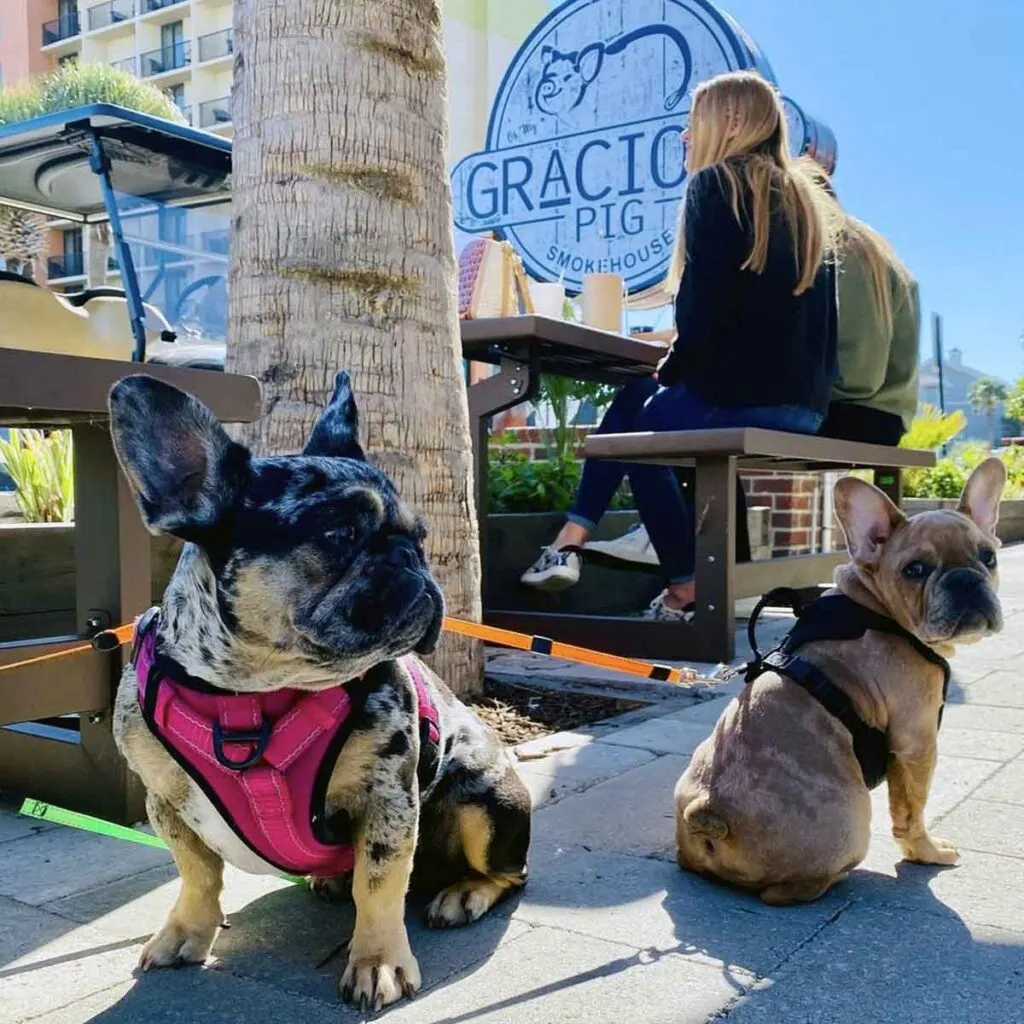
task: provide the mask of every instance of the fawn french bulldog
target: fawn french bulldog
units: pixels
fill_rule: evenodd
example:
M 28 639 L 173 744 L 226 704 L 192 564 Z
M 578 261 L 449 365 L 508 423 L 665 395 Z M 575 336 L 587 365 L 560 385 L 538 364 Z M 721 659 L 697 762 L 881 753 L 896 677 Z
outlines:
M 814 603 L 761 673 L 724 710 L 711 736 L 698 747 L 675 789 L 678 860 L 681 866 L 756 892 L 769 904 L 815 900 L 865 858 L 869 842 L 870 806 L 868 785 L 887 781 L 893 834 L 907 860 L 930 864 L 954 864 L 959 856 L 954 847 L 926 831 L 924 811 L 934 768 L 948 666 L 944 660 L 958 644 L 975 642 L 1002 629 L 995 529 L 1006 475 L 1002 462 L 991 457 L 973 471 L 956 509 L 928 512 L 908 518 L 878 489 L 856 478 L 844 478 L 836 485 L 835 504 L 852 560 L 837 571 L 834 590 Z

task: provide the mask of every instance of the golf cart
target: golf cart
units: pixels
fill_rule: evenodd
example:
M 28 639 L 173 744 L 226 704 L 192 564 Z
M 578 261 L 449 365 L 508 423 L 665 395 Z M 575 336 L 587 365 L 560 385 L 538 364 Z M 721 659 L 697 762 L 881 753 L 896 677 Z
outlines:
M 111 257 L 105 269 L 109 280 L 72 294 L 59 294 L 19 274 L 0 271 L 0 347 L 223 370 L 227 321 L 227 270 L 230 206 L 231 142 L 218 136 L 111 105 L 95 104 L 0 127 L 0 203 L 52 217 L 56 226 L 108 224 Z
M 116 460 L 109 429 L 107 397 L 113 384 L 140 369 L 199 397 L 224 424 L 254 422 L 261 413 L 261 393 L 256 379 L 223 372 L 227 315 L 226 289 L 231 143 L 216 136 L 112 106 L 92 105 L 0 128 L 0 203 L 44 214 L 54 226 L 108 224 L 112 257 L 108 281 L 73 294 L 59 294 L 15 273 L 0 271 L 0 425 L 70 430 L 73 436 L 74 524 L 0 523 L 0 789 L 125 824 L 144 817 L 142 788 L 116 751 L 112 733 L 113 699 L 127 649 L 110 629 L 130 625 L 163 591 L 157 563 L 172 565 L 177 551 L 153 547 Z

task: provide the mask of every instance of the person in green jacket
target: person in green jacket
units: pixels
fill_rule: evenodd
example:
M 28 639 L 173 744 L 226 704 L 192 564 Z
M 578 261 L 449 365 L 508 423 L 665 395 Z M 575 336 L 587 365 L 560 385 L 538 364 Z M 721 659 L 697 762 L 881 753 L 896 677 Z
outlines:
M 837 439 L 896 446 L 912 421 L 918 406 L 918 376 L 920 309 L 917 285 L 886 239 L 866 224 L 847 214 L 839 277 L 838 378 L 834 384 L 829 412 L 819 434 Z

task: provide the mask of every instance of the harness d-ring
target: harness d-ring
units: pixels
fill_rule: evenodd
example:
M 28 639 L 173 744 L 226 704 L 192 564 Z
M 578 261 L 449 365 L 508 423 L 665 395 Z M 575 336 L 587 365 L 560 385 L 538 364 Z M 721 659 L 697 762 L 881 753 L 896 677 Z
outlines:
M 254 766 L 261 760 L 271 737 L 271 726 L 264 720 L 258 731 L 224 733 L 219 721 L 214 721 L 212 727 L 213 752 L 218 762 L 223 766 L 232 770 L 241 771 Z M 233 761 L 226 756 L 221 745 L 225 742 L 234 743 L 248 742 L 256 744 L 256 748 L 245 760 Z

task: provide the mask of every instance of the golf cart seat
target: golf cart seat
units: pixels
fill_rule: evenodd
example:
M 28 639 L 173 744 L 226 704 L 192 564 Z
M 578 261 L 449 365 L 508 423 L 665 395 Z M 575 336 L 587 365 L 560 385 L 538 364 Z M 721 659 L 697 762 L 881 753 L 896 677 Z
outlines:
M 130 360 L 135 345 L 127 312 L 127 305 L 123 289 L 101 288 L 71 296 L 59 294 L 16 275 L 4 274 L 0 279 L 0 347 L 103 358 Z M 171 341 L 174 336 L 169 323 L 155 307 L 145 304 L 147 343 L 157 347 L 158 343 Z
M 124 289 L 111 287 L 99 287 L 68 295 L 58 294 L 20 275 L 0 271 L 0 347 L 123 360 L 131 360 L 134 346 Z M 146 361 L 159 365 L 224 370 L 225 344 L 180 342 L 163 314 L 153 305 L 144 302 L 147 342 Z

